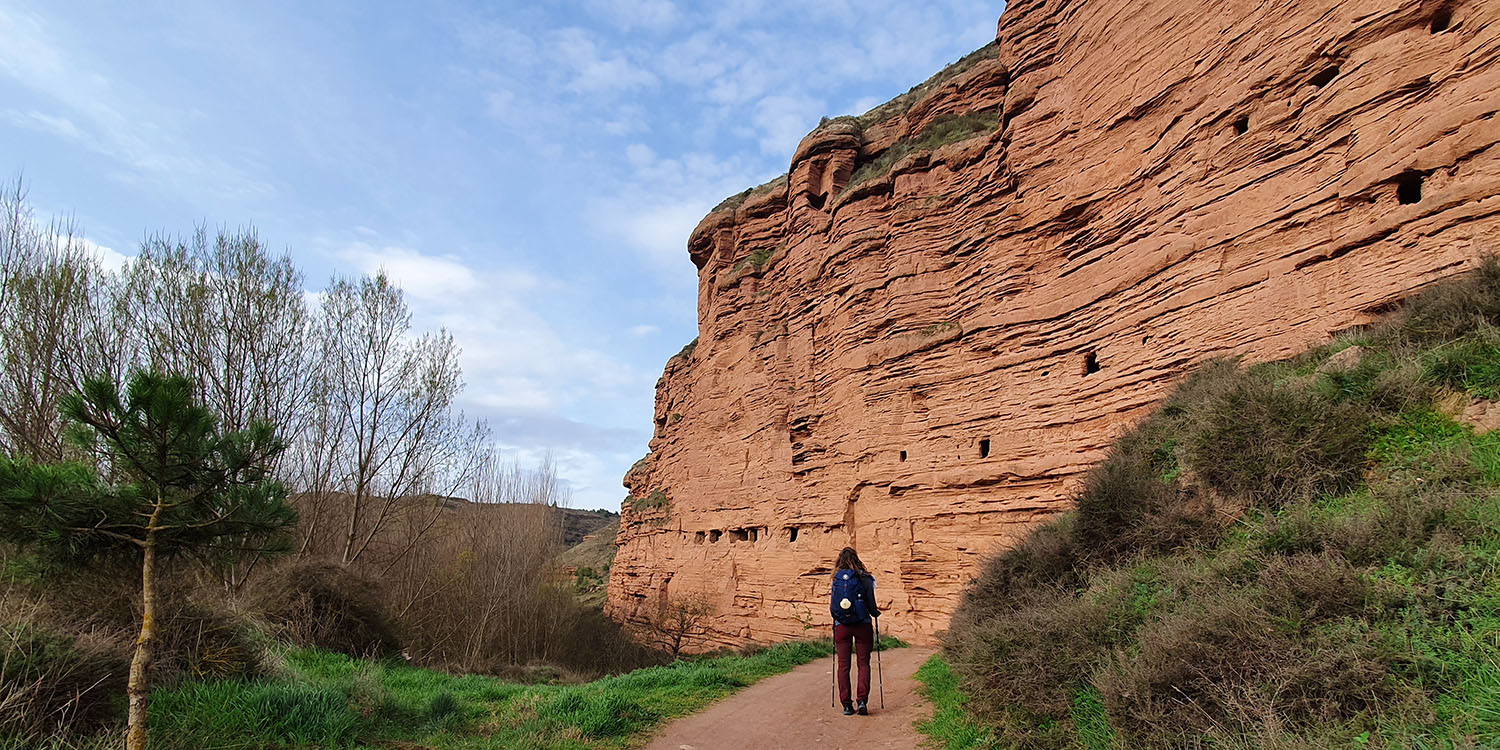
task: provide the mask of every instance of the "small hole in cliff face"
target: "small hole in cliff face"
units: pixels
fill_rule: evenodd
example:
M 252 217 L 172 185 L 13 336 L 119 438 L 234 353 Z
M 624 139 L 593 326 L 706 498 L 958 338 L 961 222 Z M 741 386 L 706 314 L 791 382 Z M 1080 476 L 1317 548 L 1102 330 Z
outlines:
M 798 527 L 793 526 L 789 528 L 789 541 L 794 543 L 798 540 L 799 531 Z
M 1249 129 L 1249 117 L 1247 114 L 1236 119 L 1233 124 L 1233 127 L 1236 134 L 1242 135 L 1247 133 Z
M 1100 371 L 1101 367 L 1098 361 L 1096 352 L 1087 352 L 1084 357 L 1084 374 L 1089 375 Z
M 903 450 L 899 452 L 899 460 L 904 463 L 908 457 L 907 451 Z
M 750 531 L 746 529 L 731 530 L 732 537 L 731 541 L 738 542 L 745 542 L 750 541 Z
M 1339 66 L 1329 66 L 1318 73 L 1309 81 L 1310 85 L 1320 88 L 1325 86 L 1336 78 L 1341 72 Z
M 826 194 L 808 194 L 808 201 L 812 208 L 820 210 L 825 206 L 827 198 Z
M 979 441 L 980 458 L 989 458 L 991 445 L 990 439 L 986 438 Z
M 695 533 L 694 540 L 694 544 L 702 544 L 705 542 L 706 532 L 700 531 Z
M 714 543 L 718 542 L 722 534 L 722 530 L 712 530 L 708 532 L 708 540 L 710 543 Z
M 1450 9 L 1444 8 L 1435 13 L 1432 19 L 1429 27 L 1432 34 L 1438 34 L 1446 31 L 1451 27 L 1452 21 L 1452 13 Z
M 1397 193 L 1398 201 L 1404 205 L 1414 204 L 1421 201 L 1424 175 L 1418 172 L 1411 171 L 1403 174 L 1397 178 Z

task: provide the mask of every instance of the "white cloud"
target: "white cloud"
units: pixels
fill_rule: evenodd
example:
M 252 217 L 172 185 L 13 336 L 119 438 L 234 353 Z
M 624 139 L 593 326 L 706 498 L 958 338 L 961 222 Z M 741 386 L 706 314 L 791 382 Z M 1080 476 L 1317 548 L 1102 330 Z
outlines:
M 636 325 L 629 329 L 630 334 L 638 338 L 642 338 L 660 333 L 660 327 L 655 325 Z
M 760 134 L 759 141 L 762 151 L 768 154 L 783 155 L 789 159 L 796 146 L 812 129 L 826 110 L 824 102 L 807 96 L 789 95 L 774 95 L 763 98 L 756 106 L 753 121 Z
M 658 81 L 654 74 L 633 64 L 623 54 L 601 55 L 598 45 L 590 33 L 582 29 L 572 28 L 555 32 L 553 43 L 557 57 L 572 73 L 572 80 L 565 86 L 569 91 L 582 94 L 605 93 L 617 93 L 655 85 Z
M 57 234 L 52 237 L 53 242 L 59 250 L 70 247 L 80 251 L 98 262 L 100 267 L 108 271 L 118 271 L 130 261 L 132 256 L 127 256 L 109 247 L 100 244 L 80 235 Z
M 640 169 L 650 166 L 656 161 L 656 155 L 653 149 L 644 144 L 638 143 L 632 143 L 626 147 L 625 152 L 626 158 L 631 166 Z
M 82 140 L 84 135 L 77 125 L 65 117 L 49 115 L 35 111 L 19 112 L 15 110 L 11 110 L 6 113 L 6 119 L 17 126 L 49 133 L 70 140 Z
M 364 273 L 371 274 L 383 269 L 408 295 L 424 300 L 441 300 L 471 293 L 478 289 L 479 284 L 472 270 L 455 258 L 424 255 L 408 248 L 396 247 L 377 248 L 363 242 L 356 242 L 346 247 L 339 255 Z
M 155 102 L 148 110 L 128 111 L 140 101 L 132 99 L 124 85 L 88 65 L 85 54 L 59 45 L 47 23 L 38 15 L 0 7 L 0 71 L 34 92 L 71 112 L 69 116 L 28 113 L 34 127 L 46 127 L 56 134 L 78 141 L 91 150 L 113 158 L 129 169 L 120 175 L 127 184 L 144 178 L 173 186 L 181 195 L 207 191 L 235 197 L 274 193 L 272 186 L 247 175 L 244 170 L 219 158 L 199 155 L 186 145 L 165 124 L 192 120 L 192 111 L 174 111 Z

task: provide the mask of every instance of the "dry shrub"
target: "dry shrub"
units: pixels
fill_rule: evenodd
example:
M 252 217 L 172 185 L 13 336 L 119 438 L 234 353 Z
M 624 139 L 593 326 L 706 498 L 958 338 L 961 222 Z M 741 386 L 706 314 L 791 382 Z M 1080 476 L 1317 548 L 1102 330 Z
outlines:
M 65 732 L 87 732 L 118 720 L 122 715 L 123 701 L 129 666 L 129 653 L 118 641 L 95 634 L 76 635 L 35 622 L 15 621 L 0 626 L 0 737 L 34 738 Z
M 1367 506 L 1327 518 L 1318 518 L 1309 534 L 1357 565 L 1369 565 L 1391 560 L 1411 562 L 1421 549 L 1436 546 L 1439 550 L 1453 541 L 1479 537 L 1488 532 L 1488 525 L 1468 511 L 1478 493 L 1486 491 L 1479 471 L 1462 452 L 1443 452 L 1431 456 L 1422 462 L 1422 470 L 1374 477 L 1370 483 L 1371 499 Z
M 1369 441 L 1370 412 L 1355 404 L 1336 401 L 1301 382 L 1277 382 L 1255 377 L 1239 377 L 1194 407 L 1192 428 L 1185 445 L 1188 461 L 1194 473 L 1215 491 L 1265 507 L 1278 507 L 1289 502 L 1345 492 L 1360 480 Z
M 166 564 L 158 604 L 156 636 L 150 670 L 153 684 L 170 685 L 184 678 L 253 676 L 263 671 L 265 648 L 255 626 L 214 583 L 181 565 Z M 73 633 L 90 633 L 111 639 L 127 652 L 133 648 L 141 617 L 139 572 L 119 561 L 98 560 L 86 572 L 40 568 L 31 572 L 25 586 L 41 604 L 38 619 Z
M 298 645 L 321 648 L 354 656 L 380 656 L 400 651 L 400 643 L 385 614 L 379 584 L 345 566 L 321 560 L 304 560 L 286 564 L 269 571 L 256 584 L 252 592 L 253 605 L 278 632 L 280 636 Z
M 1169 552 L 1202 543 L 1218 533 L 1221 527 L 1210 501 L 1164 477 L 1161 464 L 1146 447 L 1135 444 L 1147 442 L 1138 432 L 1115 448 L 1106 459 L 1087 474 L 1084 487 L 1076 499 L 1077 507 L 1073 530 L 1073 543 L 1080 552 L 1079 557 L 1090 565 L 1109 564 L 1131 555 Z
M 965 677 L 964 686 L 976 714 L 1000 717 L 1015 706 L 1035 716 L 1063 717 L 1068 714 L 1073 694 L 1108 647 L 1109 608 L 1102 603 L 1081 599 L 1066 590 L 1031 591 L 1028 602 L 1017 606 L 1004 616 L 984 619 L 950 631 L 946 646 L 949 659 Z
M 1412 689 L 1399 686 L 1392 674 L 1400 654 L 1365 622 L 1332 614 L 1338 606 L 1357 612 L 1365 601 L 1334 591 L 1331 585 L 1349 573 L 1329 558 L 1306 560 L 1308 571 L 1297 578 L 1278 583 L 1279 593 L 1268 596 L 1254 589 L 1226 592 L 1195 607 L 1183 607 L 1140 629 L 1136 635 L 1137 650 L 1120 653 L 1094 676 L 1115 726 L 1140 741 L 1171 745 L 1186 736 L 1207 732 L 1225 735 L 1243 735 L 1281 727 L 1300 732 L 1326 723 L 1347 721 L 1373 708 L 1416 695 Z M 1293 625 L 1271 609 L 1316 599 L 1323 616 L 1305 618 L 1307 627 Z
M 159 628 L 153 654 L 152 671 L 159 684 L 168 684 L 183 677 L 202 678 L 249 677 L 263 673 L 265 649 L 255 627 L 235 605 L 216 590 L 206 587 L 171 589 L 160 593 L 158 617 Z
M 997 617 L 1005 616 L 1016 606 L 1016 602 L 1042 587 L 1072 587 L 1079 583 L 1077 572 L 1077 555 L 1072 528 L 1075 514 L 1069 513 L 1055 520 L 1035 528 L 1014 547 L 987 559 L 979 575 L 965 588 L 961 602 L 954 615 L 954 631 Z
M 1136 635 L 1137 651 L 1117 654 L 1112 664 L 1096 673 L 1095 680 L 1111 717 L 1118 727 L 1140 735 L 1169 735 L 1184 729 L 1202 730 L 1223 724 L 1226 712 L 1220 700 L 1225 686 L 1242 682 L 1248 676 L 1263 672 L 1277 649 L 1286 645 L 1278 635 L 1272 615 L 1251 598 L 1236 592 L 1206 602 L 1198 607 L 1180 609 L 1141 629 Z
M 1486 326 L 1500 326 L 1500 264 L 1493 255 L 1483 257 L 1479 267 L 1472 273 L 1431 286 L 1408 301 L 1397 318 L 1378 332 L 1387 340 L 1397 339 L 1417 345 L 1433 345 L 1453 340 Z
M 1286 620 L 1305 624 L 1366 613 L 1377 601 L 1375 586 L 1363 570 L 1356 568 L 1341 556 L 1325 553 L 1270 558 L 1260 574 L 1261 587 L 1265 594 L 1267 608 Z

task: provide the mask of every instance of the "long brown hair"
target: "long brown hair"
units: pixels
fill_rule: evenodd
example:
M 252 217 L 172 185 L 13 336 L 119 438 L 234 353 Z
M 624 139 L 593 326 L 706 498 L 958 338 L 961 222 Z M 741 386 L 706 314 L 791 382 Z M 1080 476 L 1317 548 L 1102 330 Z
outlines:
M 868 572 L 855 551 L 852 547 L 845 547 L 839 554 L 835 567 L 835 571 L 840 570 L 853 570 L 863 574 Z

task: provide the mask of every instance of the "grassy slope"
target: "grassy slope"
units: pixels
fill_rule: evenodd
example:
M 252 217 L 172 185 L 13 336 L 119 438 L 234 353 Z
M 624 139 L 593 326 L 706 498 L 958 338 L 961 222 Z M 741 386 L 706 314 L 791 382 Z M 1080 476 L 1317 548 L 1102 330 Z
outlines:
M 603 607 L 606 595 L 608 574 L 616 552 L 615 540 L 620 523 L 616 520 L 593 532 L 591 537 L 584 539 L 558 556 L 557 564 L 575 569 L 574 588 L 579 600 L 589 606 Z
M 723 656 L 636 671 L 583 684 L 526 686 L 474 675 L 455 676 L 393 663 L 375 663 L 317 651 L 289 651 L 282 677 L 274 680 L 197 682 L 154 693 L 152 707 L 153 746 L 167 749 L 253 747 L 261 748 L 389 746 L 433 748 L 530 748 L 547 749 L 624 748 L 638 745 L 655 726 L 668 719 L 690 713 L 753 682 L 831 653 L 830 642 L 787 642 L 750 655 Z
M 1219 363 L 1190 378 L 1159 412 L 1122 440 L 1080 491 L 1079 508 L 992 562 L 968 593 L 944 652 L 918 673 L 938 711 L 924 729 L 938 747 L 1277 747 L 1500 747 L 1500 431 L 1480 434 L 1451 416 L 1472 400 L 1500 395 L 1500 268 L 1490 263 L 1481 275 L 1426 293 L 1394 320 L 1289 361 L 1242 369 Z M 1352 345 L 1363 353 L 1346 367 L 1319 366 Z

